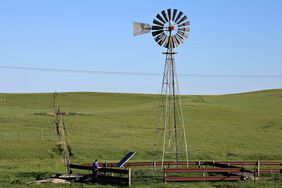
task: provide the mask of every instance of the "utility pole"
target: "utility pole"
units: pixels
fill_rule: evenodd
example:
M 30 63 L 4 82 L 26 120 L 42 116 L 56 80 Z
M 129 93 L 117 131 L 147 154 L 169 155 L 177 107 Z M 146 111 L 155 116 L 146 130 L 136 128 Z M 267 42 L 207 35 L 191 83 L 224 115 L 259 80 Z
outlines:
M 56 114 L 55 123 L 57 134 L 59 140 L 58 145 L 62 151 L 63 157 L 64 155 L 64 160 L 65 172 L 66 174 L 70 174 L 70 152 L 71 154 L 70 148 L 67 137 L 65 121 L 64 120 L 64 115 L 67 113 L 63 112 L 60 112 L 60 108 L 58 108 L 58 111 L 54 114 Z

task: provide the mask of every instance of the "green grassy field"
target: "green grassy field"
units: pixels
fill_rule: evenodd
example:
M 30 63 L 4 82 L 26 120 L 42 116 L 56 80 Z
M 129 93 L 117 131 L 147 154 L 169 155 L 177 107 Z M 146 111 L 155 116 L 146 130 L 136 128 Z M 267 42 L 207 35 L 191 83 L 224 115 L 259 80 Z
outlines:
M 282 160 L 282 152 L 281 148 L 282 140 L 282 90 L 269 90 L 240 94 L 213 96 L 183 96 L 182 99 L 189 151 L 189 160 Z M 154 139 L 154 132 L 157 108 L 159 100 L 159 95 L 98 93 L 59 93 L 57 101 L 63 111 L 77 113 L 66 117 L 65 122 L 67 127 L 69 140 L 74 153 L 73 162 L 82 163 L 89 163 L 98 158 L 101 162 L 106 161 L 118 162 L 127 151 L 137 151 L 133 161 L 149 161 Z M 55 117 L 42 115 L 47 112 L 52 112 L 52 100 L 53 94 L 0 94 L 0 187 L 28 187 L 25 183 L 35 179 L 47 177 L 51 174 L 64 172 L 61 157 L 52 151 L 57 140 L 55 130 L 51 121 Z M 281 181 L 260 181 L 255 186 L 252 182 L 230 183 L 195 183 L 183 184 L 175 183 L 165 185 L 161 182 L 150 181 L 144 183 L 137 181 L 133 186 L 140 187 L 267 187 L 282 187 Z M 71 187 L 99 187 L 99 185 L 82 185 L 78 184 Z M 57 185 L 53 187 L 70 187 Z M 46 188 L 52 185 L 45 185 Z M 36 187 L 45 187 L 41 185 Z

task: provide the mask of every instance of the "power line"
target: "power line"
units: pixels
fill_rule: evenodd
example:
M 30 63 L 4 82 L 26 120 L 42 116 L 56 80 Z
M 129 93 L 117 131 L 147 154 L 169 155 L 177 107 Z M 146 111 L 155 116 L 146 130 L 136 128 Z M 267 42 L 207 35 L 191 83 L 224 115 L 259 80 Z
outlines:
M 54 72 L 62 72 L 69 73 L 90 74 L 97 74 L 112 75 L 143 76 L 162 76 L 162 74 L 160 73 L 156 73 L 136 72 L 127 72 L 109 71 L 89 70 L 68 69 L 50 68 L 27 67 L 19 66 L 12 66 L 0 65 L 0 69 L 23 70 L 21 71 L 33 71 Z M 208 78 L 256 78 L 275 79 L 282 79 L 282 75 L 260 74 L 195 74 L 181 73 L 177 75 L 183 77 Z
M 57 46 L 55 47 L 61 46 L 66 47 L 64 46 L 73 47 L 114 47 L 127 46 L 129 47 L 133 45 L 136 45 L 137 43 L 121 42 L 122 41 L 111 42 L 107 42 L 85 41 L 6 41 L 0 40 L 0 47 L 24 47 L 45 46 Z M 282 46 L 282 42 L 279 41 L 275 42 L 268 41 L 262 42 L 237 42 L 227 41 L 225 42 L 219 42 L 221 43 L 212 42 L 208 43 L 204 42 L 191 42 L 186 44 L 190 47 L 201 48 L 258 48 L 256 47 L 261 48 L 261 47 L 265 48 L 272 47 L 281 48 Z M 142 45 L 150 45 L 150 43 L 144 42 L 139 43 L 137 44 Z

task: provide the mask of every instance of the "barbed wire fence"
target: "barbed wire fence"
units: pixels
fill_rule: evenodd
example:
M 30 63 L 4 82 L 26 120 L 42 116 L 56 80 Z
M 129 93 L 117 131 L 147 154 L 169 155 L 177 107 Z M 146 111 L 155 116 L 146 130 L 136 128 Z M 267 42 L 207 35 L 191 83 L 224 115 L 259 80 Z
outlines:
M 20 142 L 25 141 L 57 141 L 58 139 L 55 133 L 55 130 L 45 129 L 47 128 L 41 128 L 43 129 L 39 129 L 32 131 L 26 132 L 25 130 L 21 130 L 12 132 L 0 132 L 0 142 L 9 141 L 16 141 Z

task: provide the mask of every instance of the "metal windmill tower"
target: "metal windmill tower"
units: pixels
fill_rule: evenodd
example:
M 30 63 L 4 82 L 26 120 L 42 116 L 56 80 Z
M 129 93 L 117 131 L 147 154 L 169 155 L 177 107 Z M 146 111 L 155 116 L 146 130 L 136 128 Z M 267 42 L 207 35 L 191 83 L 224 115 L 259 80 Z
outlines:
M 176 73 L 175 56 L 174 48 L 175 48 L 184 43 L 185 38 L 189 38 L 187 34 L 190 30 L 190 24 L 186 15 L 182 12 L 175 9 L 162 10 L 161 14 L 157 14 L 156 18 L 153 21 L 153 25 L 147 24 L 145 23 L 133 22 L 134 36 L 152 32 L 155 41 L 161 46 L 167 49 L 163 54 L 166 56 L 162 83 L 161 97 L 159 109 L 159 117 L 156 126 L 156 135 L 153 154 L 157 160 L 161 159 L 163 167 L 165 160 L 171 160 L 175 161 L 177 166 L 179 161 L 186 161 L 188 166 L 188 153 L 184 122 L 179 91 L 177 75 Z

